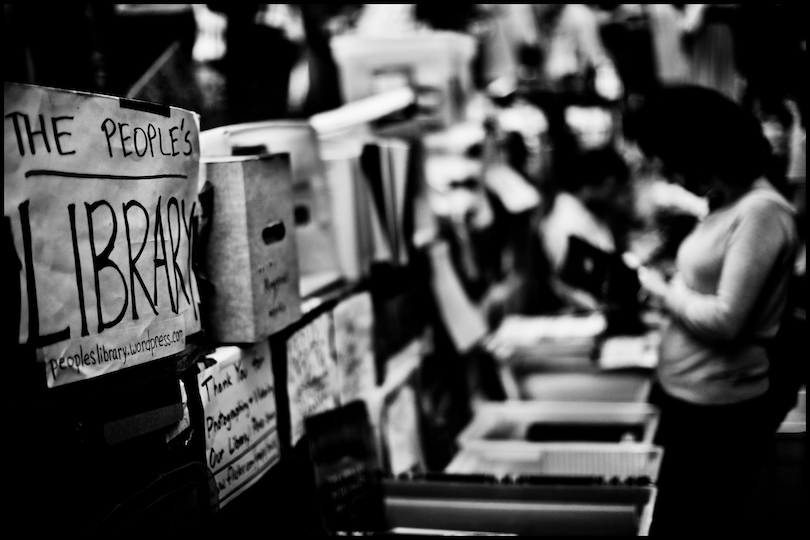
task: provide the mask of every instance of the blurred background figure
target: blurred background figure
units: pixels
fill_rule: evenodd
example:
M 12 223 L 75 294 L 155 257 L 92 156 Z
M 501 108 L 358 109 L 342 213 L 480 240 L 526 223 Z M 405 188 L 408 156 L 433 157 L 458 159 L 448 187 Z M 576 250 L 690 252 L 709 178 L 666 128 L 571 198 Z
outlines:
M 797 125 L 805 125 L 806 81 L 806 70 L 797 67 L 806 64 L 806 10 L 801 5 L 785 4 L 740 4 L 736 18 L 735 47 L 737 65 L 746 82 L 742 103 L 745 107 L 755 112 L 760 110 L 769 114 L 784 114 L 787 100 L 795 102 L 798 110 L 794 117 L 798 118 Z
M 631 211 L 630 200 L 628 196 L 628 168 L 621 156 L 611 147 L 583 152 L 576 160 L 577 165 L 561 183 L 561 188 L 549 203 L 547 212 L 540 222 L 539 233 L 545 253 L 552 270 L 552 287 L 568 307 L 580 310 L 598 310 L 602 298 L 565 284 L 560 277 L 567 259 L 572 237 L 582 240 L 606 254 L 613 254 L 624 249 L 626 234 L 625 219 Z
M 738 6 L 734 4 L 684 4 L 679 22 L 682 33 L 682 41 L 689 64 L 689 83 L 711 88 L 737 102 L 742 98 L 743 82 L 737 69 L 735 48 L 734 27 Z
M 584 4 L 510 4 L 504 6 L 505 23 L 511 40 L 511 47 L 519 60 L 518 77 L 530 81 L 547 90 L 559 93 L 581 94 L 590 88 L 606 99 L 616 99 L 621 94 L 622 86 L 614 65 L 603 44 L 596 15 L 592 7 Z
M 649 14 L 656 60 L 658 80 L 662 84 L 690 83 L 714 89 L 736 101 L 741 100 L 745 83 L 743 75 L 739 72 L 738 57 L 739 4 L 648 4 L 647 9 Z
M 624 105 L 634 103 L 643 98 L 657 84 L 656 61 L 650 10 L 659 4 L 621 4 L 603 3 L 592 5 L 597 16 L 601 38 L 613 62 L 624 89 L 622 99 Z
M 296 8 L 286 4 L 241 4 L 206 4 L 206 9 L 219 16 L 208 20 L 221 21 L 224 17 L 224 53 L 219 64 L 225 76 L 226 99 L 231 103 L 239 103 L 240 107 L 234 111 L 233 122 L 242 122 L 287 116 L 290 74 L 304 47 L 304 38 L 300 14 Z M 200 39 L 207 35 L 201 34 Z
M 689 62 L 682 38 L 681 19 L 683 15 L 682 7 L 677 7 L 673 4 L 646 4 L 649 15 L 650 27 L 655 55 L 657 80 L 661 84 L 684 83 L 689 80 L 690 68 Z

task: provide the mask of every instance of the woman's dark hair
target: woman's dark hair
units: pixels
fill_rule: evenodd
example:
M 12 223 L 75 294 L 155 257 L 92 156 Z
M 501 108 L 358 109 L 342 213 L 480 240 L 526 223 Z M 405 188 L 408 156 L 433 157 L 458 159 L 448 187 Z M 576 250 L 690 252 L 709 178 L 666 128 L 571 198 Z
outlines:
M 686 176 L 709 177 L 716 175 L 724 182 L 735 185 L 748 185 L 765 172 L 772 149 L 762 131 L 762 126 L 755 116 L 737 104 L 716 91 L 702 87 L 687 85 L 679 85 L 661 88 L 646 99 L 644 104 L 633 114 L 637 141 L 643 152 L 649 156 L 659 157 L 667 167 Z

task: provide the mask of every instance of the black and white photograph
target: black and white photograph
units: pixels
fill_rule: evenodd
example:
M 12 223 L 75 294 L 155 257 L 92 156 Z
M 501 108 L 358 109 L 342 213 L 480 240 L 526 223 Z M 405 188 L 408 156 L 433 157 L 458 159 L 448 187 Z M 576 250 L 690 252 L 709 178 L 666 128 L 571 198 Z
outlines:
M 4 350 L 9 351 L 5 430 L 10 528 L 18 535 L 166 535 L 170 537 L 523 536 L 796 537 L 807 523 L 806 156 L 806 9 L 803 4 L 120 4 L 4 3 Z

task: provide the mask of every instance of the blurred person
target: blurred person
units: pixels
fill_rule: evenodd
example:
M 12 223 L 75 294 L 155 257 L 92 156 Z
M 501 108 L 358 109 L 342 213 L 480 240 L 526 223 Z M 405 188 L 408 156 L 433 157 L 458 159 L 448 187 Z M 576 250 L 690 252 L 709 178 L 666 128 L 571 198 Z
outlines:
M 649 13 L 650 5 L 642 4 L 593 4 L 600 19 L 600 33 L 606 48 L 614 62 L 620 79 L 624 87 L 624 100 L 634 101 L 647 94 L 656 83 L 655 55 L 653 45 L 651 18 Z
M 629 170 L 624 160 L 612 146 L 582 152 L 577 157 L 569 173 L 561 184 L 560 189 L 549 201 L 543 216 L 540 220 L 538 231 L 544 253 L 550 265 L 552 287 L 569 308 L 592 311 L 600 310 L 600 296 L 566 284 L 561 278 L 572 237 L 576 237 L 607 254 L 614 254 L 624 249 L 628 223 L 626 219 L 631 213 L 628 184 Z
M 303 43 L 300 14 L 294 6 L 285 4 L 206 4 L 207 9 L 225 19 L 225 24 L 219 23 L 215 31 L 224 33 L 224 48 L 220 44 L 204 55 L 198 51 L 199 58 L 218 60 L 225 77 L 225 91 L 229 112 L 229 123 L 238 123 L 284 117 L 288 116 L 288 101 L 290 76 L 294 65 L 302 53 Z
M 546 197 L 557 190 L 556 184 L 562 180 L 568 161 L 577 145 L 566 121 L 566 110 L 571 104 L 588 106 L 616 102 L 623 94 L 623 85 L 614 64 L 601 39 L 599 21 L 593 8 L 584 4 L 507 4 L 502 6 L 497 23 L 501 38 L 501 50 L 504 43 L 515 63 L 509 63 L 511 72 L 507 71 L 495 82 L 498 87 L 519 89 L 529 102 L 540 108 L 546 117 L 548 138 L 551 148 L 551 170 L 543 185 L 538 186 Z M 504 57 L 502 49 L 498 58 Z
M 309 116 L 339 107 L 344 104 L 339 78 L 339 69 L 331 49 L 330 42 L 338 27 L 360 8 L 357 4 L 298 4 L 305 38 L 305 49 L 291 75 L 291 103 L 295 97 L 304 116 Z M 302 83 L 297 96 L 293 95 L 295 88 L 294 84 L 301 78 L 306 80 Z M 294 77 L 303 73 L 303 77 Z
M 735 48 L 737 67 L 745 80 L 745 88 L 741 103 L 752 112 L 759 110 L 769 114 L 784 115 L 787 101 L 794 101 L 799 107 L 799 124 L 804 125 L 803 113 L 806 96 L 806 8 L 801 4 L 782 3 L 778 4 L 765 4 L 748 3 L 739 5 L 736 21 Z
M 523 5 L 509 5 L 508 12 L 512 25 L 520 30 L 515 36 L 519 41 L 515 43 L 520 60 L 524 67 L 523 77 L 535 78 L 541 87 L 557 93 L 584 93 L 591 85 L 596 93 L 606 99 L 617 99 L 622 91 L 622 86 L 612 59 L 606 50 L 601 38 L 597 16 L 590 6 L 583 4 L 535 4 Z
M 660 159 L 670 176 L 701 197 L 707 197 L 710 210 L 678 248 L 675 276 L 668 282 L 652 270 L 642 267 L 638 273 L 643 287 L 666 313 L 651 401 L 660 408 L 661 416 L 655 442 L 664 448 L 651 535 L 679 535 L 692 533 L 734 535 L 745 531 L 746 506 L 759 477 L 766 446 L 772 438 L 772 398 L 769 394 L 769 359 L 766 348 L 777 332 L 785 309 L 797 244 L 794 209 L 764 176 L 771 150 L 757 119 L 719 92 L 691 85 L 667 88 L 643 106 L 638 140 L 646 155 Z
M 680 26 L 680 22 L 682 15 L 682 8 L 677 7 L 673 4 L 648 4 L 647 8 L 650 19 L 650 25 L 654 48 L 657 80 L 659 84 L 687 83 L 689 76 L 689 63 L 682 39 L 682 30 Z
M 735 47 L 734 27 L 737 8 L 737 4 L 685 4 L 680 12 L 679 23 L 682 42 L 689 66 L 688 82 L 713 89 L 736 101 L 741 100 L 743 82 L 737 70 Z
M 498 195 L 491 198 L 493 213 L 493 235 L 500 250 L 498 261 L 501 271 L 482 302 L 482 307 L 492 328 L 496 328 L 505 316 L 515 314 L 532 315 L 561 308 L 560 301 L 550 287 L 548 278 L 550 271 L 547 258 L 543 255 L 540 239 L 537 233 L 544 198 L 538 188 L 537 180 L 544 177 L 548 164 L 545 148 L 546 120 L 541 111 L 532 105 L 519 100 L 485 121 L 486 136 L 481 151 L 484 168 L 484 179 L 486 186 Z
M 794 119 L 786 103 L 782 106 L 771 109 L 760 110 L 758 116 L 762 125 L 764 135 L 772 148 L 772 152 L 765 175 L 770 182 L 788 199 L 792 198 L 787 176 L 789 171 L 791 144 L 791 135 Z
M 648 4 L 647 9 L 649 14 L 656 60 L 658 84 L 693 84 L 715 89 L 735 101 L 742 98 L 743 76 L 738 72 L 737 29 L 738 5 L 731 4 Z

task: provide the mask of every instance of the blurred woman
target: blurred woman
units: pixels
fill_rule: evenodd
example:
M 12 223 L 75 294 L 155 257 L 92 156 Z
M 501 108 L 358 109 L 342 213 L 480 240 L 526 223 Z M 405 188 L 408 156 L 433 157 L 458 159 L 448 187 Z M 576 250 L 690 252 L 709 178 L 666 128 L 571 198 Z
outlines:
M 600 308 L 600 291 L 594 291 L 589 294 L 586 290 L 568 285 L 561 279 L 573 236 L 606 254 L 612 254 L 624 248 L 626 221 L 631 209 L 628 186 L 628 166 L 616 150 L 609 146 L 578 153 L 569 176 L 561 184 L 561 190 L 555 194 L 538 228 L 544 252 L 551 266 L 552 287 L 566 304 L 575 308 L 594 311 Z
M 747 501 L 757 482 L 765 446 L 773 434 L 768 428 L 769 360 L 765 344 L 776 335 L 785 305 L 797 242 L 793 208 L 764 177 L 770 149 L 757 119 L 714 90 L 682 85 L 664 90 L 643 108 L 638 139 L 647 156 L 660 158 L 670 176 L 695 193 L 708 198 L 710 211 L 678 248 L 676 275 L 668 282 L 651 270 L 641 269 L 639 279 L 670 317 L 662 335 L 653 401 L 662 409 L 657 441 L 665 448 L 652 534 L 718 533 L 729 534 L 744 527 Z

